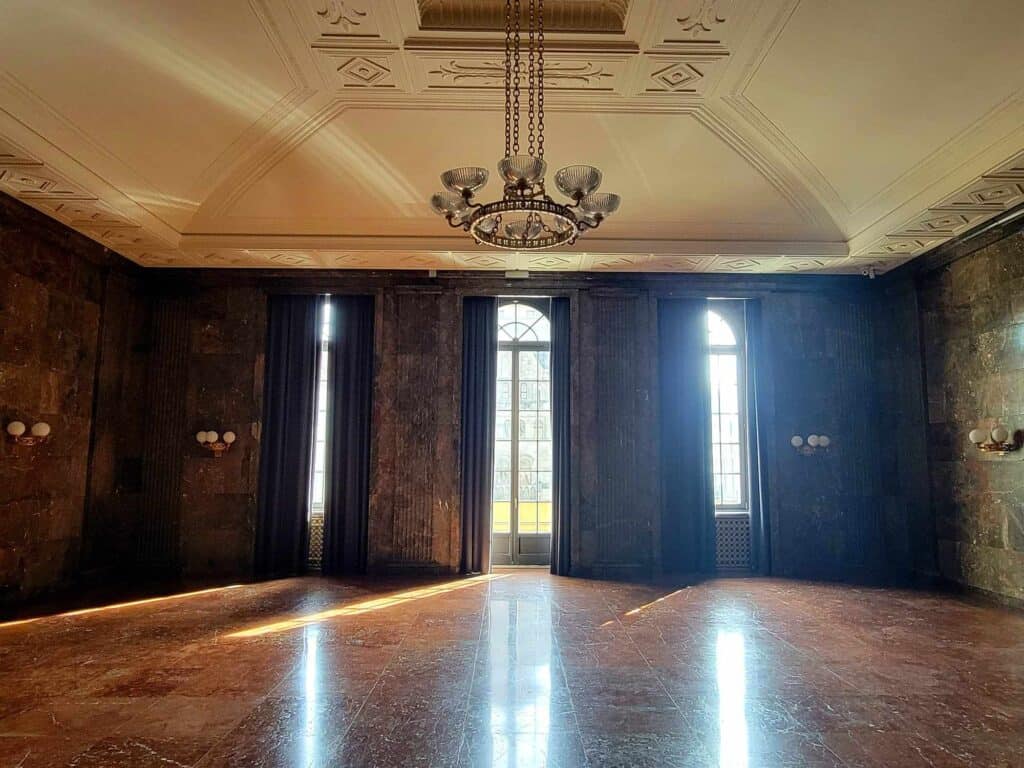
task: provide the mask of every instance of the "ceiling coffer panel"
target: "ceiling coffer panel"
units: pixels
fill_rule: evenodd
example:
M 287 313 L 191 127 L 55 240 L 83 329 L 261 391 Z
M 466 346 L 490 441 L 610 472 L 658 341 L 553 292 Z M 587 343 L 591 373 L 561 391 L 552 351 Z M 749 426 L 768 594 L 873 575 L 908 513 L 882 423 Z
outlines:
M 629 0 L 547 0 L 544 6 L 545 29 L 552 32 L 579 33 L 624 33 Z M 505 30 L 506 0 L 418 0 L 421 29 L 436 31 L 492 31 Z M 522 29 L 528 28 L 528 3 L 524 1 L 521 5 Z

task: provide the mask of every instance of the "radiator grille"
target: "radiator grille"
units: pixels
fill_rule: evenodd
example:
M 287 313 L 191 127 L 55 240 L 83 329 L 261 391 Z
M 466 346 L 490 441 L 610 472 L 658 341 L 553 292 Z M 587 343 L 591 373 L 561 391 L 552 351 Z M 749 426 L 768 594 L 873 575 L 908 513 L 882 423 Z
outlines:
M 308 562 L 307 563 L 309 570 L 320 570 L 322 565 L 322 558 L 324 535 L 324 516 L 322 511 L 315 511 L 311 514 L 310 521 Z
M 717 549 L 717 568 L 721 571 L 750 571 L 750 524 L 749 517 L 745 515 L 738 516 L 716 517 Z

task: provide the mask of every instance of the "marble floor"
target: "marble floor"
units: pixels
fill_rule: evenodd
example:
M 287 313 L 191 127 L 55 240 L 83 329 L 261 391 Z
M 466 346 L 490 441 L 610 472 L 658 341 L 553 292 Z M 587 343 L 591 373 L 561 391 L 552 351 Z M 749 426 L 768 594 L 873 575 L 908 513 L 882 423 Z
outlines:
M 537 569 L 428 584 L 330 581 L 311 577 L 235 587 L 0 626 L 0 766 L 586 766 L 1024 766 L 1024 615 L 940 595 L 771 580 L 720 580 L 682 589 L 552 577 Z

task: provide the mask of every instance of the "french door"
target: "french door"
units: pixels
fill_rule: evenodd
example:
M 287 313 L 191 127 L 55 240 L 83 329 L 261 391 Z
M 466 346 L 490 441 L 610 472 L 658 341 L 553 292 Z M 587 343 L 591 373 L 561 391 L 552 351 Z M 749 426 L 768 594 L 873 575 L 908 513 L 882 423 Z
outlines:
M 499 308 L 499 333 L 495 461 L 492 519 L 492 563 L 496 565 L 546 565 L 550 563 L 552 523 L 552 456 L 550 358 L 550 328 L 547 318 L 538 305 L 519 301 L 503 304 Z

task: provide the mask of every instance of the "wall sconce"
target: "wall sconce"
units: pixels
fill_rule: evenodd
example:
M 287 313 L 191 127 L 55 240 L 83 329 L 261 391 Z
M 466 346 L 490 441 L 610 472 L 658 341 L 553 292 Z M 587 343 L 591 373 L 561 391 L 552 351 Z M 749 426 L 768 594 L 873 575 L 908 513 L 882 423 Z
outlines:
M 1006 427 L 997 424 L 990 432 L 979 428 L 972 430 L 969 434 L 969 439 L 981 451 L 985 453 L 992 453 L 998 455 L 1005 455 L 1010 452 L 1018 450 L 1021 445 L 1017 435 L 1012 435 Z
M 793 435 L 790 441 L 791 445 L 800 453 L 804 455 L 811 455 L 828 449 L 831 443 L 831 439 L 826 435 L 811 434 L 805 439 L 799 435 Z
M 45 422 L 38 422 L 33 425 L 26 435 L 27 427 L 22 421 L 13 421 L 7 424 L 6 431 L 10 439 L 16 444 L 28 446 L 33 446 L 47 441 L 51 433 L 51 428 L 49 424 Z
M 220 458 L 223 453 L 227 451 L 236 439 L 236 434 L 231 431 L 224 432 L 222 437 L 215 431 L 209 430 L 205 430 L 197 433 L 195 437 L 198 443 L 204 448 L 213 452 L 215 458 Z

